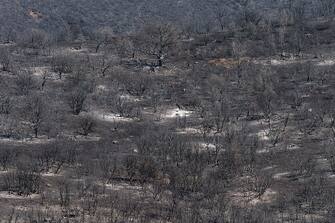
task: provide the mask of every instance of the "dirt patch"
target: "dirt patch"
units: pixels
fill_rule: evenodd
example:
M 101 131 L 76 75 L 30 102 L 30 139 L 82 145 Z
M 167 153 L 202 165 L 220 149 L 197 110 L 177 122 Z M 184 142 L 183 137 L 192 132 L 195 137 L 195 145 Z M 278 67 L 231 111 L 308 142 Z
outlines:
M 184 117 L 188 117 L 194 112 L 187 110 L 185 110 L 177 108 L 175 109 L 168 109 L 165 114 L 164 117 L 165 118 L 169 118 Z
M 120 116 L 119 114 L 103 112 L 104 111 L 94 111 L 90 113 L 91 116 L 99 120 L 109 122 L 129 122 L 133 121 L 133 119 L 125 117 Z
M 0 138 L 0 143 L 9 144 L 28 144 L 32 145 L 37 144 L 47 144 L 52 142 L 56 139 L 47 138 L 46 136 L 41 136 L 37 138 L 25 138 L 21 139 L 7 138 Z
M 214 59 L 209 61 L 208 63 L 212 65 L 221 66 L 222 66 L 227 69 L 231 69 L 235 67 L 244 63 L 248 63 L 250 62 L 250 58 L 244 57 L 243 58 L 237 59 L 227 58 L 229 59 L 224 58 Z
M 318 66 L 330 66 L 335 65 L 335 59 L 326 59 L 328 60 L 321 61 L 316 64 Z
M 0 194 L 0 199 L 11 199 L 22 200 L 26 200 L 35 199 L 40 197 L 40 195 L 36 194 L 34 194 L 26 196 L 21 196 L 14 194 L 12 194 L 6 191 L 1 191 Z
M 31 9 L 28 11 L 28 14 L 32 19 L 37 20 L 41 20 L 43 18 L 43 14 L 37 11 L 38 10 Z

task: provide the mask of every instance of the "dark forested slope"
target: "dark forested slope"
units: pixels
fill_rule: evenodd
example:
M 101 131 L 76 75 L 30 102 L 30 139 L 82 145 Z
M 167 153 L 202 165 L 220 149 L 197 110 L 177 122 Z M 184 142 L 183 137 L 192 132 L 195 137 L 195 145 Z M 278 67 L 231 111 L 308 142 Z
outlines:
M 195 0 L 168 0 L 164 1 L 150 0 L 70 0 L 1 0 L 0 5 L 0 25 L 2 38 L 10 33 L 17 33 L 32 28 L 40 28 L 49 32 L 58 33 L 65 32 L 74 27 L 80 27 L 82 32 L 88 32 L 99 27 L 108 26 L 113 28 L 115 32 L 121 32 L 133 30 L 141 24 L 150 21 L 154 21 L 161 20 L 175 23 L 182 26 L 189 26 L 192 22 L 192 26 L 198 29 L 202 29 L 209 26 L 215 28 L 214 24 L 216 19 L 215 10 L 220 10 L 224 11 L 227 21 L 230 14 L 235 13 L 224 9 L 233 1 L 227 0 L 222 1 L 218 0 L 203 1 Z M 253 2 L 254 7 L 259 10 L 269 5 L 276 6 L 279 1 L 274 4 L 272 0 L 258 0 Z

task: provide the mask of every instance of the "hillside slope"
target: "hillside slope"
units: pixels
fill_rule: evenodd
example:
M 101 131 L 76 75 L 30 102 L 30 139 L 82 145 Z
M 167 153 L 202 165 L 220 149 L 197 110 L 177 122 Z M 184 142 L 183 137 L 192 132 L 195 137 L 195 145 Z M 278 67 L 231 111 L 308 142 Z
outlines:
M 211 11 L 209 2 L 196 0 L 168 0 L 164 1 L 150 0 L 143 0 L 139 1 L 133 0 L 56 0 L 2 0 L 0 4 L 0 28 L 3 34 L 12 31 L 18 32 L 31 28 L 41 28 L 49 32 L 59 33 L 61 31 L 65 32 L 72 25 L 77 25 L 85 32 L 104 26 L 110 26 L 117 32 L 122 32 L 136 29 L 141 23 L 160 20 L 173 22 L 183 26 L 191 24 L 195 27 L 214 26 L 215 16 Z M 276 5 L 270 3 L 274 0 L 258 0 L 253 2 L 258 6 L 254 8 L 261 10 L 265 6 Z
M 165 20 L 181 20 L 187 14 L 182 12 L 187 8 L 188 2 L 184 1 L 171 0 L 158 3 L 157 1 L 149 0 L 139 2 L 132 0 L 98 0 L 94 1 L 80 0 L 58 0 L 60 1 L 50 0 L 41 1 L 33 0 L 2 0 L 0 4 L 0 24 L 1 30 L 20 30 L 28 28 L 41 28 L 50 31 L 58 32 L 65 29 L 70 24 L 77 24 L 85 30 L 103 26 L 111 26 L 117 31 L 124 31 L 131 30 L 137 24 L 149 19 L 155 18 L 156 19 L 161 18 Z

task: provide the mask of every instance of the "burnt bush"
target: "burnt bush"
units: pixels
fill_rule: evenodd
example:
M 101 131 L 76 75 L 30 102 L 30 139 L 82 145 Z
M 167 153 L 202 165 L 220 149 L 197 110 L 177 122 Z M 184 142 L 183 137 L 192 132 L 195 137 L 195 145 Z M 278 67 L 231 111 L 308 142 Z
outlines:
M 12 192 L 22 196 L 27 196 L 35 193 L 39 193 L 41 188 L 41 176 L 37 173 L 31 170 L 27 169 L 18 169 L 13 172 L 7 173 L 4 177 L 3 179 L 2 190 Z

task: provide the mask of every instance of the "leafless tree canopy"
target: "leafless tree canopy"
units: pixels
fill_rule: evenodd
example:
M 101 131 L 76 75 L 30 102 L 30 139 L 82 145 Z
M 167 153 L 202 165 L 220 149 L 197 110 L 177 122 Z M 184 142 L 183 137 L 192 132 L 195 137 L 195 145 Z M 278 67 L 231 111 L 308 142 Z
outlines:
M 169 223 L 287 223 L 327 223 L 334 222 L 335 168 L 335 50 L 335 1 L 331 0 L 144 0 L 140 1 L 128 0 L 63 0 L 0 0 L 0 222 L 101 223 Z

